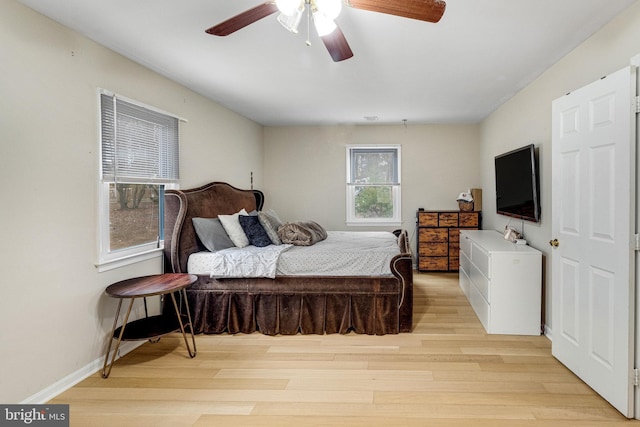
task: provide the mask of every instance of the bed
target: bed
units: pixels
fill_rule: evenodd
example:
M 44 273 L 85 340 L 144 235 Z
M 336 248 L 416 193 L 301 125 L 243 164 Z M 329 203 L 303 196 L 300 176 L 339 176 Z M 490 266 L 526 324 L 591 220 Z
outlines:
M 395 230 L 394 243 L 398 246 L 396 255 L 392 257 L 382 273 L 355 275 L 314 274 L 294 275 L 283 275 L 277 272 L 274 277 L 213 277 L 205 272 L 196 273 L 198 280 L 186 290 L 195 333 L 252 333 L 257 331 L 267 335 L 351 333 L 375 335 L 394 334 L 412 331 L 413 292 L 412 259 L 406 230 Z M 188 273 L 189 256 L 207 251 L 194 229 L 193 218 L 214 218 L 235 213 L 244 208 L 247 212 L 263 210 L 264 196 L 260 190 L 243 190 L 223 182 L 213 182 L 200 187 L 183 190 L 169 190 L 165 191 L 164 230 L 165 272 Z

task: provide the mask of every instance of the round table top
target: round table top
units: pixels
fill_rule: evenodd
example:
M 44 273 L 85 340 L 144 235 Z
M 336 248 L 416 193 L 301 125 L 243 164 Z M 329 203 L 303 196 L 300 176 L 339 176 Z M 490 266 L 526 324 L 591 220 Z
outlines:
M 129 298 L 144 297 L 167 294 L 180 290 L 196 282 L 198 276 L 182 273 L 170 273 L 166 274 L 162 274 L 146 276 L 128 279 L 112 284 L 106 288 L 106 293 L 110 296 L 116 298 Z

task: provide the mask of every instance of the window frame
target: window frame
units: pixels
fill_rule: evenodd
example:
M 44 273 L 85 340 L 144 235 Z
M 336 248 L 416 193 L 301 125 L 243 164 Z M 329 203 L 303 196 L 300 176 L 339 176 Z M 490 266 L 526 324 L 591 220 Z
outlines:
M 134 263 L 161 257 L 164 248 L 163 229 L 163 192 L 168 189 L 179 189 L 179 184 L 176 179 L 166 180 L 154 178 L 150 179 L 122 179 L 106 177 L 103 168 L 103 129 L 102 120 L 103 116 L 102 101 L 102 95 L 106 95 L 147 110 L 178 120 L 177 140 L 176 144 L 179 152 L 180 135 L 179 122 L 184 122 L 185 120 L 175 115 L 148 105 L 114 93 L 104 89 L 99 89 L 97 98 L 98 114 L 99 175 L 98 180 L 98 259 L 96 266 L 99 272 L 110 270 Z M 114 250 L 110 249 L 111 240 L 110 225 L 110 185 L 115 183 L 148 184 L 159 185 L 163 187 L 160 192 L 159 211 L 159 235 L 156 241 Z
M 401 207 L 402 202 L 401 195 L 401 144 L 385 144 L 363 145 L 357 145 L 347 145 L 346 150 L 346 224 L 349 226 L 387 226 L 400 227 L 402 224 Z M 370 185 L 391 186 L 392 191 L 393 213 L 393 218 L 357 218 L 355 212 L 355 200 L 356 194 L 355 190 L 358 184 L 354 182 L 352 175 L 353 154 L 363 150 L 378 150 L 383 151 L 394 150 L 396 153 L 396 182 L 375 183 Z

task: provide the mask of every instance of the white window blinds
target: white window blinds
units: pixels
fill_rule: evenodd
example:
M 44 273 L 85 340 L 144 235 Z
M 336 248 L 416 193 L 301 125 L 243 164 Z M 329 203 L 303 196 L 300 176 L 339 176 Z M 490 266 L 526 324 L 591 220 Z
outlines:
M 398 154 L 399 148 L 391 147 L 371 147 L 367 148 L 350 148 L 349 184 L 368 185 L 378 185 L 382 184 L 395 185 L 399 184 L 398 161 Z
M 153 183 L 173 183 L 179 181 L 179 151 L 178 118 L 123 100 L 114 95 L 104 93 L 100 95 L 101 112 L 102 178 L 104 182 Z

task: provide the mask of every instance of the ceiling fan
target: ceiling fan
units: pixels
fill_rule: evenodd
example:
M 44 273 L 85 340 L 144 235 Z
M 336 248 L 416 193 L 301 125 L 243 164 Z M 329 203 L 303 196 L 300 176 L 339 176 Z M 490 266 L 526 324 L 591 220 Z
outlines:
M 278 12 L 277 20 L 289 31 L 296 33 L 305 11 L 309 22 L 313 19 L 316 30 L 335 63 L 352 57 L 353 53 L 343 33 L 334 21 L 339 14 L 343 3 L 348 7 L 393 15 L 435 23 L 439 21 L 444 13 L 447 4 L 442 0 L 272 0 L 245 11 L 206 30 L 207 33 L 218 36 L 227 36 L 263 18 Z

